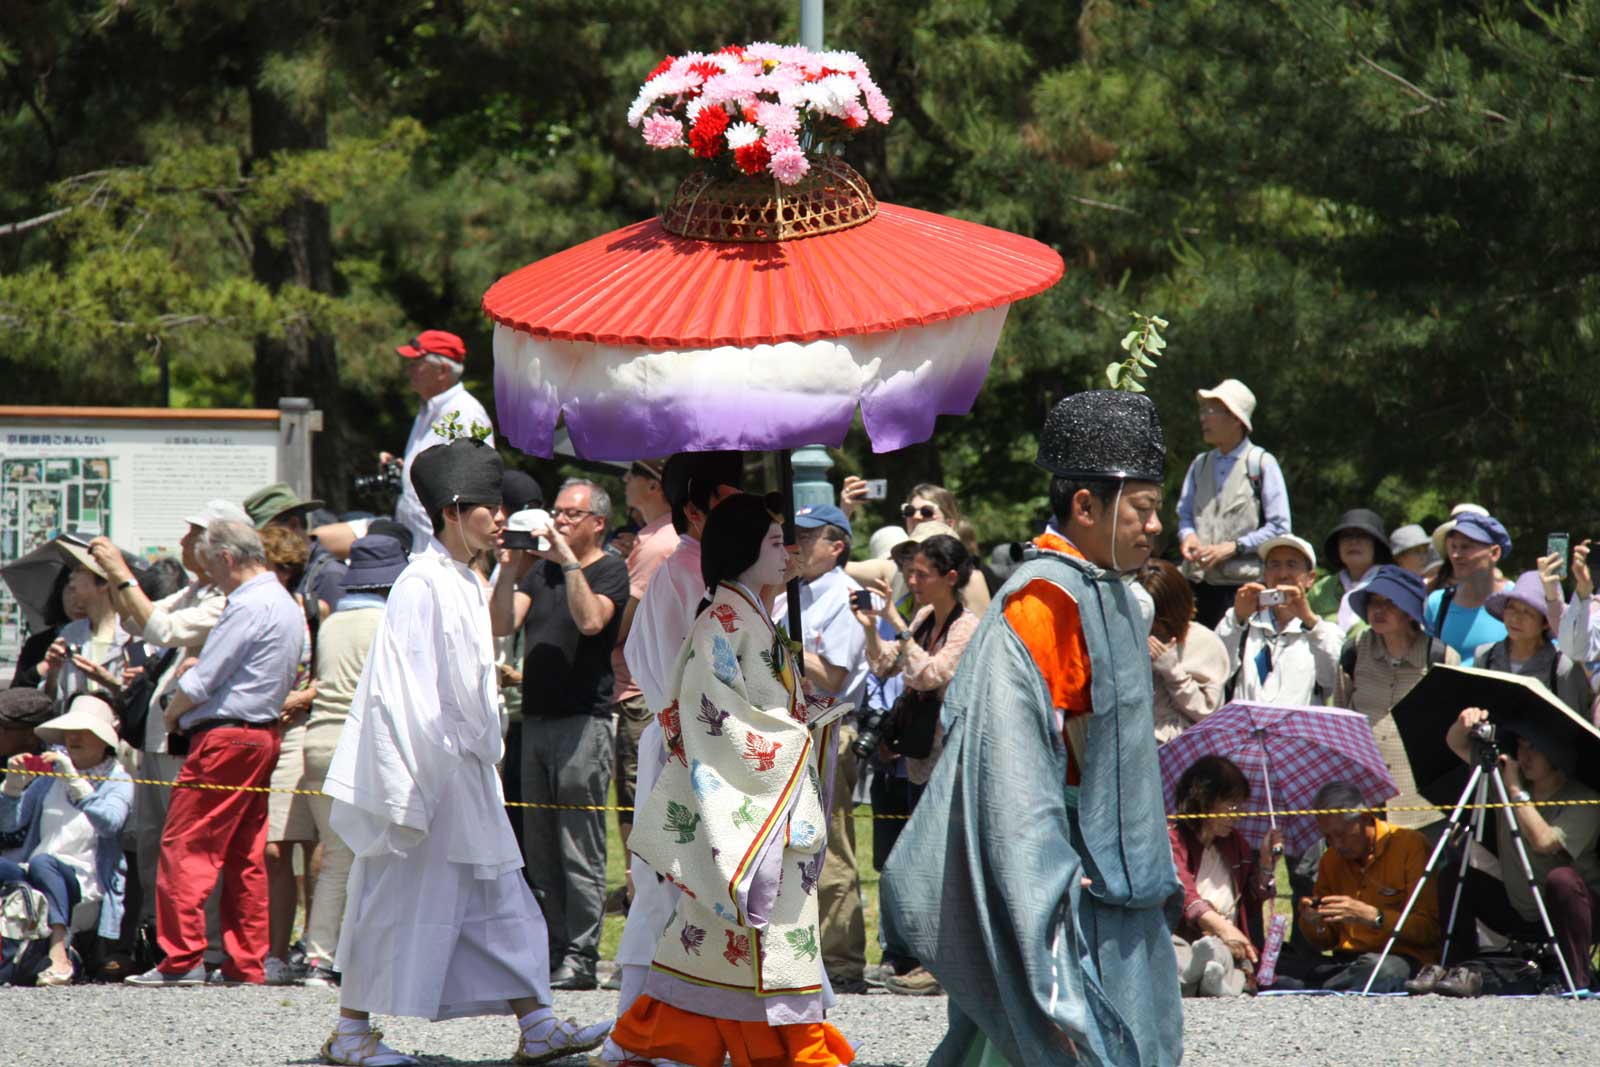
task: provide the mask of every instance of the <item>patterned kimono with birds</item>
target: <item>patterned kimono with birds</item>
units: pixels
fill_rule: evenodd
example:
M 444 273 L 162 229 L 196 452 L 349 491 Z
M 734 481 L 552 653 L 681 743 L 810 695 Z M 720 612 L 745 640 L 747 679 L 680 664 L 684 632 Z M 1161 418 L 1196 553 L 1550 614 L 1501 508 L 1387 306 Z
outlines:
M 679 657 L 677 699 L 658 716 L 669 752 L 666 767 L 635 820 L 629 848 L 684 892 L 660 939 L 644 991 L 655 999 L 703 1015 L 782 1025 L 822 1020 L 822 978 L 816 888 L 824 856 L 827 819 L 821 784 L 831 772 L 833 723 L 846 706 L 811 703 L 799 694 L 787 650 L 762 608 L 744 587 L 726 582 L 697 620 Z

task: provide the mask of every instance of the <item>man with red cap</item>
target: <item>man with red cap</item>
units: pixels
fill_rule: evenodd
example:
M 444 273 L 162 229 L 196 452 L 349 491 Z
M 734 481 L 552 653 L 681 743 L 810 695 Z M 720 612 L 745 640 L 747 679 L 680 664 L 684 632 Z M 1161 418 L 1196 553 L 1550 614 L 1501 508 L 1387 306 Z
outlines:
M 465 343 L 458 335 L 440 330 L 425 330 L 410 342 L 397 347 L 396 352 L 404 359 L 408 381 L 422 402 L 410 432 L 403 456 L 402 494 L 396 506 L 395 518 L 413 531 L 413 544 L 425 546 L 433 535 L 432 525 L 416 494 L 411 478 L 411 468 L 416 456 L 425 449 L 451 439 L 434 428 L 443 420 L 454 418 L 463 434 L 468 433 L 475 421 L 485 427 L 493 427 L 490 418 L 482 404 L 467 392 L 461 381 L 466 355 Z M 387 462 L 397 457 L 386 452 L 380 455 L 380 462 Z M 492 434 L 485 442 L 493 446 Z

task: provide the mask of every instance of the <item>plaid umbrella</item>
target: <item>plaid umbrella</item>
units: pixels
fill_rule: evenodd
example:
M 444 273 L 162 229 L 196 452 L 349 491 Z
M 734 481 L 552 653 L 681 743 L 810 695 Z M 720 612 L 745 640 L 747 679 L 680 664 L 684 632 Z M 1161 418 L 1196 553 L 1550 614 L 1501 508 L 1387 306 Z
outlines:
M 1332 781 L 1346 781 L 1357 787 L 1368 804 L 1378 806 L 1398 792 L 1380 754 L 1365 716 L 1348 710 L 1323 707 L 1280 706 L 1234 702 L 1210 715 L 1158 749 L 1167 811 L 1176 811 L 1175 787 L 1182 774 L 1198 759 L 1209 754 L 1224 757 L 1238 765 L 1251 784 L 1251 810 L 1282 811 L 1309 807 L 1318 789 Z M 1238 830 L 1256 848 L 1272 826 L 1281 826 L 1289 854 L 1300 854 L 1321 838 L 1313 816 L 1292 816 L 1281 819 L 1257 816 L 1239 820 Z

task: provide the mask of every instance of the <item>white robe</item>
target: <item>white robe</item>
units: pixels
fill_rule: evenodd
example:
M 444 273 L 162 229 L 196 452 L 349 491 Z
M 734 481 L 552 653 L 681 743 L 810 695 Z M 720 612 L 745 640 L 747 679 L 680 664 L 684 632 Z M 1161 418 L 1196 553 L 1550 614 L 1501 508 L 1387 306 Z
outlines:
M 509 999 L 533 996 L 549 1004 L 547 931 L 544 920 L 521 874 L 523 859 L 507 817 L 496 765 L 503 753 L 486 591 L 475 575 L 434 540 L 408 566 L 393 586 L 323 788 L 333 798 L 331 824 L 356 854 L 335 964 L 343 974 L 341 1003 L 354 1010 L 439 1019 L 510 1012 Z

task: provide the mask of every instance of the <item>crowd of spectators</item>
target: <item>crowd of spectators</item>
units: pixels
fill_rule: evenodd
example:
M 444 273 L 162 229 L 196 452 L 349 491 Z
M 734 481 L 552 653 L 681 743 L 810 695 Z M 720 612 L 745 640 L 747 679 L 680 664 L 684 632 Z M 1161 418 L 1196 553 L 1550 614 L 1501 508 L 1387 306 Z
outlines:
M 51 986 L 94 975 L 146 984 L 338 982 L 337 948 L 353 854 L 332 829 L 322 786 L 390 589 L 426 530 L 403 495 L 395 519 L 333 514 L 280 483 L 237 503 L 218 499 L 175 521 L 181 558 L 140 562 L 105 538 L 61 542 L 64 567 L 0 703 L 0 882 L 38 894 L 37 952 L 9 977 Z M 1513 539 L 1485 509 L 1464 503 L 1432 532 L 1356 507 L 1317 539 L 1294 532 L 1284 471 L 1250 436 L 1257 400 L 1238 380 L 1199 392 L 1199 420 L 1208 448 L 1186 469 L 1171 554 L 1129 575 L 1148 612 L 1154 735 L 1165 746 L 1230 702 L 1349 709 L 1364 716 L 1398 793 L 1376 806 L 1347 781 L 1322 782 L 1317 847 L 1285 857 L 1281 834 L 1246 842 L 1237 815 L 1266 803 L 1233 761 L 1206 755 L 1183 772 L 1172 800 L 1171 847 L 1182 890 L 1171 933 L 1186 996 L 1255 992 L 1274 913 L 1292 921 L 1271 988 L 1383 989 L 1472 995 L 1482 975 L 1460 964 L 1496 947 L 1538 955 L 1538 911 L 1501 822 L 1479 842 L 1455 842 L 1401 925 L 1400 915 L 1445 824 L 1413 773 L 1394 710 L 1431 669 L 1461 664 L 1530 678 L 1590 722 L 1600 657 L 1600 620 L 1586 542 L 1511 579 L 1501 572 Z M 625 848 L 637 791 L 648 787 L 666 676 L 682 641 L 668 621 L 699 594 L 697 537 L 708 512 L 743 485 L 740 460 L 713 457 L 636 460 L 624 473 L 622 508 L 596 479 L 561 483 L 548 511 L 549 544 L 535 552 L 504 551 L 477 561 L 497 641 L 507 801 L 535 803 L 510 815 L 548 931 L 553 988 L 597 987 L 604 913 L 644 906 L 655 879 L 606 894 L 607 807 L 614 788 Z M 835 503 L 798 510 L 799 648 L 811 688 L 856 706 L 838 736 L 825 861 L 818 879 L 822 955 L 835 993 L 936 994 L 941 987 L 900 938 L 904 917 L 882 913 L 870 968 L 862 865 L 881 870 L 942 753 L 941 699 L 984 612 L 1027 547 L 1007 544 L 984 556 L 954 494 L 936 484 L 915 485 L 899 509 L 903 524 L 862 532 L 868 482 L 847 476 Z M 1600 806 L 1557 741 L 1524 734 L 1507 746 L 1503 775 L 1518 797 L 1543 802 L 1514 809 L 1562 953 L 1578 982 L 1589 983 L 1600 892 Z M 440 421 L 488 419 L 458 384 L 461 349 L 430 331 L 402 350 L 422 405 L 400 465 L 437 440 Z M 544 491 L 525 473 L 505 478 L 505 514 L 542 509 Z M 1438 742 L 1470 761 L 1469 734 L 1486 713 L 1467 707 Z M 858 803 L 874 815 L 870 856 L 856 854 Z M 264 787 L 271 792 L 171 788 L 128 780 Z M 787 633 L 790 605 L 780 597 L 773 622 Z M 1445 929 L 1458 884 L 1462 901 L 1454 926 Z M 1038 544 L 1061 541 L 1050 523 Z

